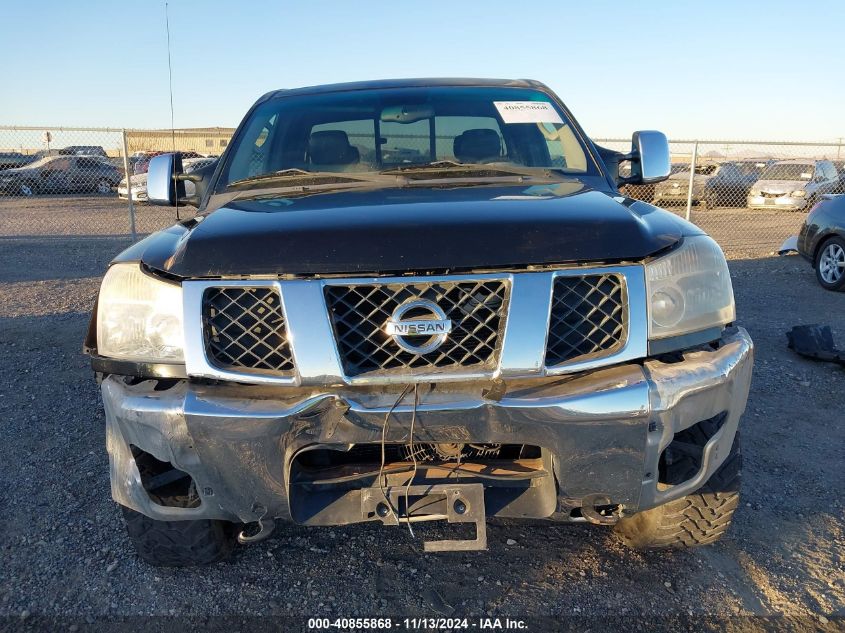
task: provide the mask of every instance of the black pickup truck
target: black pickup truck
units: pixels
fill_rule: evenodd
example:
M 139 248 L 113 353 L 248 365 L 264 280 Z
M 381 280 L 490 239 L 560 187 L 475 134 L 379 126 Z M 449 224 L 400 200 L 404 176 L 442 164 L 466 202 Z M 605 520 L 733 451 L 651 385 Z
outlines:
M 85 346 L 103 391 L 113 498 L 122 506 L 129 534 L 143 560 L 159 565 L 207 564 L 231 554 L 234 544 L 265 539 L 280 522 L 323 527 L 370 521 L 411 530 L 418 520 L 475 524 L 475 538 L 425 542 L 425 551 L 485 549 L 487 517 L 514 517 L 610 525 L 633 547 L 693 546 L 713 542 L 727 529 L 739 501 L 739 420 L 746 404 L 753 362 L 752 341 L 735 320 L 731 282 L 723 252 L 701 229 L 651 205 L 619 194 L 619 186 L 659 182 L 670 174 L 668 143 L 660 132 L 635 132 L 630 153 L 616 153 L 594 145 L 555 94 L 538 81 L 438 79 L 351 83 L 271 92 L 254 104 L 216 165 L 184 175 L 177 155 L 156 156 L 150 163 L 147 192 L 152 203 L 198 207 L 196 216 L 148 237 L 117 256 L 104 277 Z M 196 194 L 185 197 L 185 180 L 194 182 Z

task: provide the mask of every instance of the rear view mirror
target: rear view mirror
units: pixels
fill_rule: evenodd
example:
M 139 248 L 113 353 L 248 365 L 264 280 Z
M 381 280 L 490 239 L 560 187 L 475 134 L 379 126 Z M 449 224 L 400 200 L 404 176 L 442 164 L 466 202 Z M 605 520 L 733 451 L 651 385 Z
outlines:
M 147 183 L 148 201 L 153 204 L 168 206 L 174 206 L 185 197 L 185 183 L 177 177 L 183 173 L 181 155 L 172 153 L 155 156 L 150 160 L 147 175 Z
M 669 146 L 666 136 L 661 131 L 636 131 L 632 137 L 632 160 L 639 162 L 639 181 L 644 184 L 656 183 L 667 179 L 670 174 L 671 166 Z
M 389 106 L 384 108 L 381 113 L 380 118 L 381 122 L 393 122 L 405 124 L 431 118 L 434 116 L 434 108 L 430 105 L 410 105 Z

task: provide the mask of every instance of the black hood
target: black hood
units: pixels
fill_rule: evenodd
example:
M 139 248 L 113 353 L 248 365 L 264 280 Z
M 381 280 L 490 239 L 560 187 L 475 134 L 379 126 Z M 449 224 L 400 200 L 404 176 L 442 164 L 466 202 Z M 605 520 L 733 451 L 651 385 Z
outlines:
M 119 259 L 140 257 L 150 266 L 184 278 L 259 274 L 286 275 L 390 273 L 501 268 L 560 263 L 637 260 L 669 247 L 695 228 L 670 214 L 645 203 L 589 189 L 577 181 L 549 185 L 483 186 L 456 188 L 397 188 L 315 194 L 307 197 L 235 201 L 209 214 L 189 230 L 175 230 L 137 245 Z

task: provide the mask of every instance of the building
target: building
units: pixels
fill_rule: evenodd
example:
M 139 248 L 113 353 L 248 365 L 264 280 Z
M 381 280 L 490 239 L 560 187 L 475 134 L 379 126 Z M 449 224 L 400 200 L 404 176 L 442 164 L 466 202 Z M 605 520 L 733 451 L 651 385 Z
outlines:
M 191 151 L 206 155 L 219 155 L 224 151 L 235 130 L 234 128 L 212 127 L 208 128 L 191 128 L 177 129 L 172 131 L 168 129 L 150 130 L 143 130 L 139 129 L 127 130 L 127 138 L 128 150 L 130 154 L 141 151 L 173 151 L 175 146 L 175 151 Z

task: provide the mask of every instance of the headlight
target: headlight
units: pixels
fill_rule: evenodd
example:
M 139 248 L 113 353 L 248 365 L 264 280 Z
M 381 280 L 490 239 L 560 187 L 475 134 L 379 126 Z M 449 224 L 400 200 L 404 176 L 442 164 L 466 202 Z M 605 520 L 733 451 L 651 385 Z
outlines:
M 791 192 L 791 197 L 804 197 L 807 193 L 803 190 L 796 190 Z
M 760 192 L 759 190 L 751 189 L 749 193 L 749 195 L 753 197 L 757 197 L 760 196 Z
M 646 282 L 649 301 L 649 339 L 659 339 L 694 332 L 724 325 L 733 321 L 735 317 L 734 301 L 731 282 L 725 257 L 717 244 L 707 236 L 686 237 L 680 247 L 668 254 L 646 265 Z
M 105 275 L 99 295 L 97 311 L 97 348 L 100 356 L 143 362 L 180 362 L 184 360 L 183 347 L 182 291 L 180 285 L 164 282 L 144 273 L 137 262 L 113 265 Z

